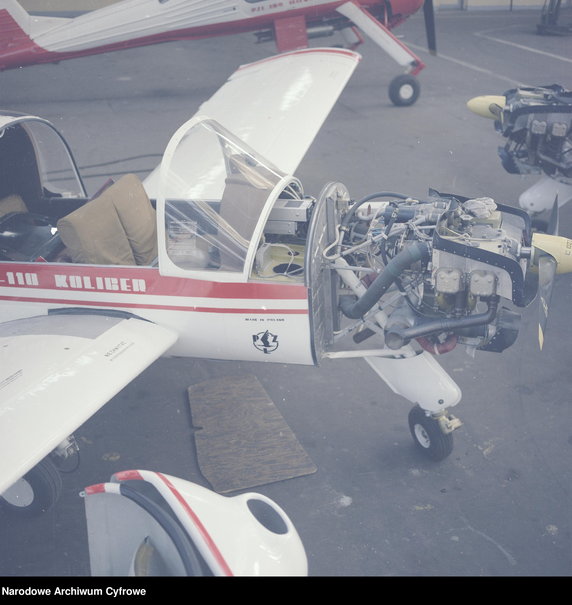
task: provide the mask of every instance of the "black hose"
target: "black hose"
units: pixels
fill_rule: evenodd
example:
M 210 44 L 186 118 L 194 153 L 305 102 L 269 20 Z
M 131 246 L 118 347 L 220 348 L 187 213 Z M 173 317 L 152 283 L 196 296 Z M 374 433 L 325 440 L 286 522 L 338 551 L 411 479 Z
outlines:
M 428 335 L 433 333 L 446 332 L 451 332 L 463 328 L 473 327 L 490 323 L 494 318 L 498 310 L 499 296 L 491 298 L 489 302 L 487 311 L 483 313 L 458 318 L 438 319 L 428 321 L 412 327 L 402 328 L 396 328 L 391 330 L 391 335 L 401 339 L 401 347 L 410 340 Z
M 360 318 L 374 306 L 401 274 L 404 270 L 412 266 L 415 262 L 420 261 L 427 262 L 430 257 L 430 251 L 429 247 L 426 243 L 418 241 L 402 250 L 388 262 L 384 270 L 373 282 L 362 296 L 356 301 L 350 300 L 346 298 L 341 299 L 340 303 L 340 307 L 344 315 L 349 318 L 356 319 Z

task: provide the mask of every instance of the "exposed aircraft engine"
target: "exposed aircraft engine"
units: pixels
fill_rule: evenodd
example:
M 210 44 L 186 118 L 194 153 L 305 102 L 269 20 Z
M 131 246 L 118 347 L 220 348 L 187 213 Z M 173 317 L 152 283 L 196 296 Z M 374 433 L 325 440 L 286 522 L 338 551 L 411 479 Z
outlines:
M 525 211 L 496 203 L 490 198 L 469 199 L 431 191 L 426 202 L 384 193 L 375 194 L 349 207 L 340 224 L 338 241 L 325 252 L 335 263 L 342 281 L 353 291 L 341 294 L 339 307 L 344 317 L 356 321 L 351 328 L 355 342 L 361 342 L 376 334 L 383 337 L 385 348 L 396 351 L 412 343 L 434 354 L 443 354 L 461 344 L 475 350 L 500 352 L 513 344 L 518 335 L 520 315 L 514 308 L 527 306 L 537 294 L 537 274 L 527 270 L 532 258 L 530 220 Z M 391 201 L 379 201 L 378 197 L 391 197 Z M 360 283 L 352 282 L 351 274 Z
M 494 120 L 495 128 L 506 140 L 505 145 L 497 150 L 505 171 L 513 174 L 541 174 L 542 178 L 519 196 L 519 205 L 534 217 L 551 208 L 555 201 L 561 207 L 572 199 L 572 91 L 555 84 L 550 86 L 517 88 L 509 90 L 500 96 L 486 95 L 470 99 L 466 105 L 477 114 Z M 537 226 L 544 230 L 542 223 L 535 219 Z
M 497 129 L 507 140 L 506 145 L 498 150 L 503 166 L 509 173 L 516 174 L 543 173 L 549 176 L 572 184 L 572 92 L 558 85 L 551 86 L 530 88 L 523 87 L 510 90 L 504 93 L 506 100 L 503 108 L 498 107 L 498 118 L 495 124 Z

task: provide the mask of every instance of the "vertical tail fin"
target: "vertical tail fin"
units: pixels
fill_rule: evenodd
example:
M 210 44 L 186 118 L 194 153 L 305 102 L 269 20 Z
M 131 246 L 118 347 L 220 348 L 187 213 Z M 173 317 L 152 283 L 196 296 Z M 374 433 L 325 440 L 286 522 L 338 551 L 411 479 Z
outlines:
M 5 53 L 18 48 L 31 41 L 30 36 L 30 16 L 16 0 L 0 0 L 0 53 Z

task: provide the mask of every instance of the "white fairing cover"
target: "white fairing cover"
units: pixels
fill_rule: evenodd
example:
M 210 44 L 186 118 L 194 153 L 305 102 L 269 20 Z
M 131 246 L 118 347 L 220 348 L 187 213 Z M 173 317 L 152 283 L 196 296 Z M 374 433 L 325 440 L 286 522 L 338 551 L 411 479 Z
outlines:
M 124 319 L 93 315 L 49 315 L 0 324 L 0 442 L 1 446 L 0 467 L 0 494 L 36 465 L 132 380 L 173 345 L 176 339 L 175 334 L 149 322 L 135 319 Z
M 520 195 L 519 200 L 520 207 L 531 214 L 540 213 L 552 209 L 555 200 L 558 199 L 558 206 L 561 207 L 572 200 L 572 184 L 561 182 L 548 176 L 544 176 Z
M 372 368 L 388 385 L 394 392 L 432 413 L 438 413 L 443 410 L 457 405 L 461 398 L 461 392 L 458 386 L 432 356 L 427 351 L 416 356 L 397 359 L 369 356 L 364 358 Z
M 215 120 L 286 174 L 293 174 L 351 76 L 361 57 L 353 51 L 329 48 L 325 49 L 308 49 L 291 52 L 240 67 L 216 93 L 202 105 L 196 115 L 205 116 Z M 150 197 L 156 198 L 159 177 L 157 169 L 143 182 Z
M 95 576 L 159 575 L 272 576 L 307 575 L 307 557 L 301 540 L 289 517 L 275 502 L 258 493 L 246 493 L 231 497 L 223 496 L 192 482 L 160 473 L 143 470 L 116 472 L 110 482 L 87 487 L 84 493 L 89 545 L 91 573 Z

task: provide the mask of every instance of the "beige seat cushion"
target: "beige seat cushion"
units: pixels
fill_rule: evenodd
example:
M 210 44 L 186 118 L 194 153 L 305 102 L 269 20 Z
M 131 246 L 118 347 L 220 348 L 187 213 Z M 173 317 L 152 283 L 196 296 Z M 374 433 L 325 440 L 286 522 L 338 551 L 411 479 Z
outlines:
M 18 212 L 20 213 L 24 213 L 28 212 L 27 208 L 22 198 L 18 195 L 10 195 L 0 200 L 0 217 L 10 213 Z
M 114 205 L 132 249 L 136 264 L 141 265 L 149 265 L 155 260 L 158 254 L 156 223 L 156 213 L 150 202 L 141 182 L 136 175 L 130 174 L 124 176 L 102 194 L 103 197 L 108 196 Z
M 60 236 L 73 262 L 78 263 L 112 265 L 135 265 L 135 259 L 130 245 L 116 210 L 110 198 L 102 196 L 86 204 L 58 221 L 57 225 Z
M 134 175 L 129 174 L 124 176 L 118 181 L 109 187 L 98 197 L 59 221 L 58 228 L 61 238 L 69 252 L 73 262 L 93 264 L 149 265 L 157 256 L 156 216 L 154 210 L 139 179 Z

